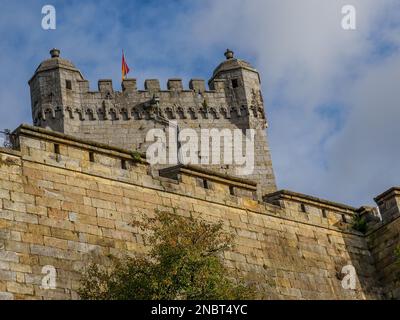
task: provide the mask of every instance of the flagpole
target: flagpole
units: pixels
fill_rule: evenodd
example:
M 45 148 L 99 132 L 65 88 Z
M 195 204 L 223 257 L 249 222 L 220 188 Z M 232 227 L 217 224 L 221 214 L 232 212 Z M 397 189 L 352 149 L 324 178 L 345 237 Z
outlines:
M 124 77 L 123 67 L 124 53 L 124 49 L 122 49 L 122 60 L 123 58 L 122 62 L 122 66 L 121 70 L 122 76 L 121 74 L 122 81 L 123 83 Z
M 126 79 L 127 74 L 131 71 L 130 70 L 127 64 L 124 53 L 124 49 L 122 49 L 122 65 L 121 69 L 122 73 L 122 82 L 125 78 Z

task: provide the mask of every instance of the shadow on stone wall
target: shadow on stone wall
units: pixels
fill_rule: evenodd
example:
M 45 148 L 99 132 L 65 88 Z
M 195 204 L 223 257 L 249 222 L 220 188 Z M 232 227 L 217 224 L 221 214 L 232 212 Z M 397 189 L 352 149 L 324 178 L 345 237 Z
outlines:
M 347 288 L 342 290 L 349 291 L 355 291 L 360 292 L 362 298 L 370 300 L 373 299 L 382 299 L 382 288 L 377 276 L 374 257 L 369 249 L 366 236 L 362 233 L 355 230 L 339 222 L 335 226 L 344 230 L 343 237 L 344 246 L 337 246 L 336 250 L 338 251 L 339 255 L 334 257 L 337 275 L 338 280 L 342 283 L 342 287 Z M 356 276 L 355 289 L 351 289 L 351 278 L 354 270 Z

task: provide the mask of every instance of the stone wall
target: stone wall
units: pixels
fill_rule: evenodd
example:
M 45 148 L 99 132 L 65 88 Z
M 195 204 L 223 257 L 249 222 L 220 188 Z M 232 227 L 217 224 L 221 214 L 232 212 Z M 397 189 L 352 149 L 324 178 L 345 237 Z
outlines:
M 387 299 L 400 299 L 400 261 L 398 261 L 394 253 L 396 248 L 399 247 L 400 239 L 400 188 L 392 188 L 375 198 L 375 201 L 378 203 L 382 217 L 382 221 L 375 224 L 368 236 L 369 247 L 376 262 L 377 278 L 384 288 L 384 297 Z
M 374 262 L 377 253 L 371 254 L 365 236 L 351 229 L 350 219 L 356 210 L 350 207 L 286 191 L 277 192 L 261 201 L 254 200 L 255 184 L 246 180 L 235 178 L 194 167 L 178 167 L 162 172 L 160 176 L 154 175 L 147 164 L 134 162 L 129 151 L 23 125 L 16 132 L 15 141 L 19 151 L 0 149 L 0 299 L 77 299 L 80 271 L 93 259 L 101 261 L 110 255 L 120 256 L 141 254 L 147 251 L 143 232 L 130 224 L 144 215 L 153 215 L 155 210 L 169 211 L 181 215 L 194 215 L 210 221 L 223 221 L 226 229 L 236 235 L 235 248 L 225 253 L 224 261 L 228 267 L 258 285 L 266 299 L 380 299 L 381 288 Z M 344 289 L 341 284 L 340 270 L 349 263 L 356 268 L 358 277 L 356 290 Z M 57 269 L 57 288 L 52 290 L 41 289 L 42 268 L 48 264 Z M 377 236 L 374 245 L 379 251 L 380 241 Z M 384 227 L 390 229 L 397 220 Z M 386 232 L 376 230 L 383 238 Z M 204 188 L 204 180 L 208 181 L 208 189 Z

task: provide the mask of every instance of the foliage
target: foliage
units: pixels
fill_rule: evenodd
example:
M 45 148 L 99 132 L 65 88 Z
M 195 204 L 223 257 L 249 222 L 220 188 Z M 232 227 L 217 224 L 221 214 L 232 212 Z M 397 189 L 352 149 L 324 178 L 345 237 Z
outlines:
M 7 156 L 4 160 L 4 158 L 0 156 L 0 167 L 4 166 L 9 167 L 17 164 L 17 161 L 8 157 Z
M 396 247 L 395 252 L 396 262 L 400 268 L 400 245 Z
M 355 230 L 365 234 L 366 233 L 368 229 L 367 222 L 364 216 L 362 216 L 358 214 L 357 214 L 353 216 L 353 219 L 352 228 Z
M 142 158 L 140 153 L 137 151 L 133 151 L 131 154 L 132 158 L 135 163 L 140 163 L 142 162 Z
M 397 286 L 399 285 L 400 281 L 400 245 L 399 245 L 395 248 L 394 253 L 394 255 L 396 260 L 395 263 L 397 267 L 396 266 L 395 277 L 395 281 Z
M 151 248 L 148 255 L 134 258 L 116 259 L 111 268 L 107 269 L 95 264 L 91 264 L 84 274 L 81 283 L 81 287 L 78 292 L 83 299 L 106 300 L 126 300 L 137 299 L 162 300 L 167 299 L 172 300 L 181 299 L 196 300 L 225 299 L 250 299 L 255 297 L 253 289 L 232 278 L 221 260 L 220 255 L 232 245 L 233 237 L 223 231 L 221 223 L 209 224 L 199 219 L 182 217 L 171 213 L 157 212 L 154 218 L 144 218 L 144 222 L 138 226 L 144 230 L 151 231 L 148 240 Z

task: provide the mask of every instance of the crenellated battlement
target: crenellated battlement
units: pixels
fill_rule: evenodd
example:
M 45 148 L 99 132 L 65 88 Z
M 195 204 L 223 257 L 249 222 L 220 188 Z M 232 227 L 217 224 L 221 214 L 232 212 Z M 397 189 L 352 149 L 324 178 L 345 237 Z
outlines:
M 219 119 L 239 119 L 250 115 L 258 119 L 266 119 L 263 112 L 254 108 L 249 109 L 245 106 L 238 108 L 234 107 L 230 108 L 225 107 L 196 105 L 189 107 L 184 107 L 178 104 L 173 104 L 169 106 L 163 106 L 155 113 L 150 107 L 151 101 L 140 103 L 133 107 L 129 108 L 112 105 L 109 101 L 105 101 L 98 106 L 74 107 L 68 106 L 64 107 L 58 106 L 46 106 L 39 111 L 38 118 L 41 124 L 58 119 L 66 119 L 84 121 L 105 121 L 110 120 L 114 121 L 141 120 L 150 120 L 157 114 L 169 120 L 182 119 L 210 119 L 214 120 Z
M 45 126 L 42 122 L 65 118 L 75 120 L 85 121 L 98 120 L 135 120 L 152 119 L 156 113 L 170 120 L 177 119 L 241 119 L 248 117 L 265 120 L 264 109 L 262 105 L 229 105 L 225 95 L 224 86 L 225 80 L 218 80 L 214 90 L 205 90 L 205 80 L 195 79 L 190 80 L 188 89 L 183 88 L 181 79 L 169 79 L 167 83 L 167 90 L 161 90 L 159 80 L 155 79 L 145 80 L 144 85 L 145 90 L 137 90 L 137 79 L 127 79 L 122 82 L 122 91 L 114 91 L 112 80 L 103 79 L 98 81 L 98 91 L 89 91 L 90 85 L 87 80 L 78 80 L 76 88 L 72 88 L 73 94 L 79 94 L 80 105 L 73 104 L 64 106 L 47 104 L 38 107 L 36 121 Z M 159 99 L 158 110 L 155 111 L 152 105 L 154 97 Z

